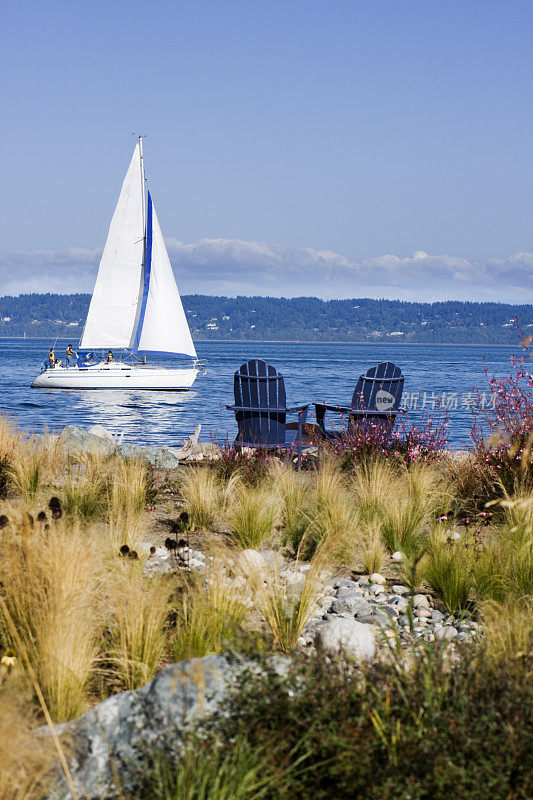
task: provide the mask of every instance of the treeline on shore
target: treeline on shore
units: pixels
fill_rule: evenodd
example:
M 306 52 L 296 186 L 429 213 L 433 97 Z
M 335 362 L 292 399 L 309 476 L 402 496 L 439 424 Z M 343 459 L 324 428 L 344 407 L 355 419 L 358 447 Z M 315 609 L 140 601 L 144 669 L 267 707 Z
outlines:
M 386 341 L 430 343 L 469 343 L 512 344 L 516 343 L 516 328 L 514 320 L 518 318 L 521 329 L 527 333 L 533 331 L 533 305 L 518 305 L 453 301 L 425 303 L 357 298 L 346 300 L 322 300 L 318 298 L 231 297 L 200 295 L 184 295 L 182 299 L 193 336 L 196 340 L 286 340 L 326 342 L 331 341 Z M 50 293 L 0 297 L 0 336 L 66 336 L 76 340 L 81 335 L 90 300 L 90 294 L 59 295 Z

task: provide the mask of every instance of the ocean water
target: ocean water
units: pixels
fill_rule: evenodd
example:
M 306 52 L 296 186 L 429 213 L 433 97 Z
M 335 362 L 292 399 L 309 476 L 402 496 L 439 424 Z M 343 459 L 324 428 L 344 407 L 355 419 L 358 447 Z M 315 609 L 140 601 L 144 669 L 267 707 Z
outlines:
M 486 403 L 490 402 L 484 370 L 499 377 L 509 374 L 510 356 L 518 350 L 508 346 L 471 345 L 373 344 L 253 342 L 198 342 L 198 356 L 206 365 L 207 373 L 198 377 L 189 393 L 114 391 L 39 390 L 30 388 L 31 381 L 38 373 L 51 343 L 45 339 L 0 339 L 0 411 L 28 431 L 58 430 L 68 424 L 87 426 L 99 423 L 114 432 L 124 432 L 124 441 L 177 446 L 201 423 L 203 441 L 232 441 L 236 430 L 233 414 L 224 408 L 233 402 L 233 372 L 247 359 L 260 356 L 274 365 L 285 377 L 288 404 L 293 405 L 321 400 L 345 404 L 350 401 L 357 377 L 371 366 L 383 360 L 392 360 L 401 367 L 405 376 L 404 403 L 408 411 L 407 420 L 417 423 L 424 412 L 432 412 L 439 401 L 448 407 L 449 423 L 448 434 L 451 447 L 468 446 L 473 390 L 486 391 Z M 58 340 L 55 355 L 62 355 L 69 342 Z M 153 358 L 154 363 L 179 364 L 178 360 Z M 314 421 L 314 410 L 311 405 L 308 421 Z

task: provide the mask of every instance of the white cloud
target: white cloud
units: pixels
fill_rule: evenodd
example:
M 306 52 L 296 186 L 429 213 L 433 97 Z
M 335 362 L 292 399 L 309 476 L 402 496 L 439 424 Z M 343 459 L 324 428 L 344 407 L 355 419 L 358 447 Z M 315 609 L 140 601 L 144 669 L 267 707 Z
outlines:
M 181 293 L 238 294 L 258 294 L 280 296 L 313 295 L 329 298 L 340 298 L 364 296 L 422 300 L 466 299 L 517 302 L 533 302 L 533 253 L 518 253 L 505 259 L 492 259 L 484 262 L 446 255 L 431 255 L 419 249 L 409 258 L 390 254 L 357 261 L 335 252 L 304 247 L 291 247 L 234 239 L 206 239 L 187 244 L 175 239 L 167 239 L 168 249 Z M 29 253 L 11 253 L 0 260 L 0 294 L 15 294 L 32 291 L 71 292 L 92 290 L 100 253 L 79 248 L 69 248 L 61 251 L 36 251 Z

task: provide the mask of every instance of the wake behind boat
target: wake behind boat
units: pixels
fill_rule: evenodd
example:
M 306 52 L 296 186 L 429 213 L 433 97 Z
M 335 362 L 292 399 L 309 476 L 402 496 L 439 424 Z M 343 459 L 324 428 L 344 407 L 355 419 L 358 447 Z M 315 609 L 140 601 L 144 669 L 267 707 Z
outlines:
M 45 365 L 41 373 L 31 384 L 31 388 L 88 389 L 133 389 L 179 391 L 188 391 L 199 373 L 196 352 L 150 193 L 145 191 L 142 140 L 139 136 L 110 226 L 101 260 L 80 346 L 81 351 L 124 349 L 127 360 L 106 362 L 94 359 L 93 353 L 78 355 L 75 365 L 65 367 L 52 363 Z M 190 365 L 180 368 L 147 365 L 146 357 L 154 353 L 179 356 L 193 361 Z

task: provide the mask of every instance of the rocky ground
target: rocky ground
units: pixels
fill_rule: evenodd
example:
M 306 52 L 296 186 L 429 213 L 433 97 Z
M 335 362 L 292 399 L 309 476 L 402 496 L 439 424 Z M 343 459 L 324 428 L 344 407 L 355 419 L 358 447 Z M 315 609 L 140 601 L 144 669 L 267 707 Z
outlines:
M 363 655 L 365 659 L 374 657 L 376 641 L 398 638 L 406 647 L 419 637 L 428 641 L 441 640 L 463 642 L 473 641 L 479 629 L 478 623 L 468 615 L 455 616 L 444 611 L 429 594 L 416 594 L 409 600 L 409 587 L 387 579 L 378 572 L 368 576 L 349 577 L 331 576 L 324 578 L 318 602 L 299 640 L 300 648 L 314 647 L 317 640 L 324 649 L 336 652 L 340 647 L 352 656 L 362 658 L 359 641 L 374 642 Z M 204 574 L 212 569 L 214 558 L 199 551 L 185 546 L 169 552 L 165 547 L 156 547 L 154 553 L 147 558 L 146 574 L 190 569 Z M 286 560 L 278 551 L 244 550 L 238 558 L 252 566 L 254 570 L 275 571 L 279 580 L 296 588 L 312 565 Z M 238 568 L 235 579 L 237 589 L 242 589 Z M 224 571 L 232 581 L 230 568 Z M 412 618 L 409 614 L 409 601 L 412 605 Z
M 123 791 L 135 790 L 136 778 L 146 767 L 146 752 L 157 748 L 179 752 L 187 725 L 212 712 L 232 688 L 240 671 L 249 665 L 235 656 L 223 655 L 194 659 L 166 667 L 141 690 L 122 692 L 97 705 L 79 719 L 58 728 L 71 743 L 70 767 L 78 791 L 92 800 L 118 797 L 117 774 Z M 413 593 L 401 581 L 401 553 L 395 553 L 383 574 L 364 575 L 324 569 L 316 574 L 318 586 L 310 613 L 296 645 L 302 653 L 323 652 L 326 658 L 342 658 L 354 666 L 388 657 L 397 646 L 406 653 L 416 653 L 416 642 L 442 640 L 452 656 L 457 644 L 475 641 L 480 625 L 469 615 L 455 616 L 446 612 L 430 593 Z M 61 432 L 58 440 L 67 451 L 96 450 L 105 456 L 117 452 L 126 457 L 139 457 L 166 476 L 154 507 L 147 512 L 146 541 L 138 547 L 147 577 L 160 573 L 193 572 L 206 582 L 221 579 L 245 600 L 254 582 L 275 580 L 284 587 L 285 597 L 297 597 L 313 565 L 287 558 L 277 550 L 245 550 L 236 555 L 229 550 L 222 556 L 210 546 L 213 535 L 185 534 L 186 539 L 169 540 L 169 522 L 179 506 L 166 478 L 184 464 L 219 458 L 219 451 L 213 444 L 199 444 L 199 427 L 182 448 L 144 447 L 122 443 L 99 425 L 87 430 L 70 425 Z M 290 669 L 289 657 L 273 657 L 280 669 Z M 71 797 L 66 785 L 56 796 Z

